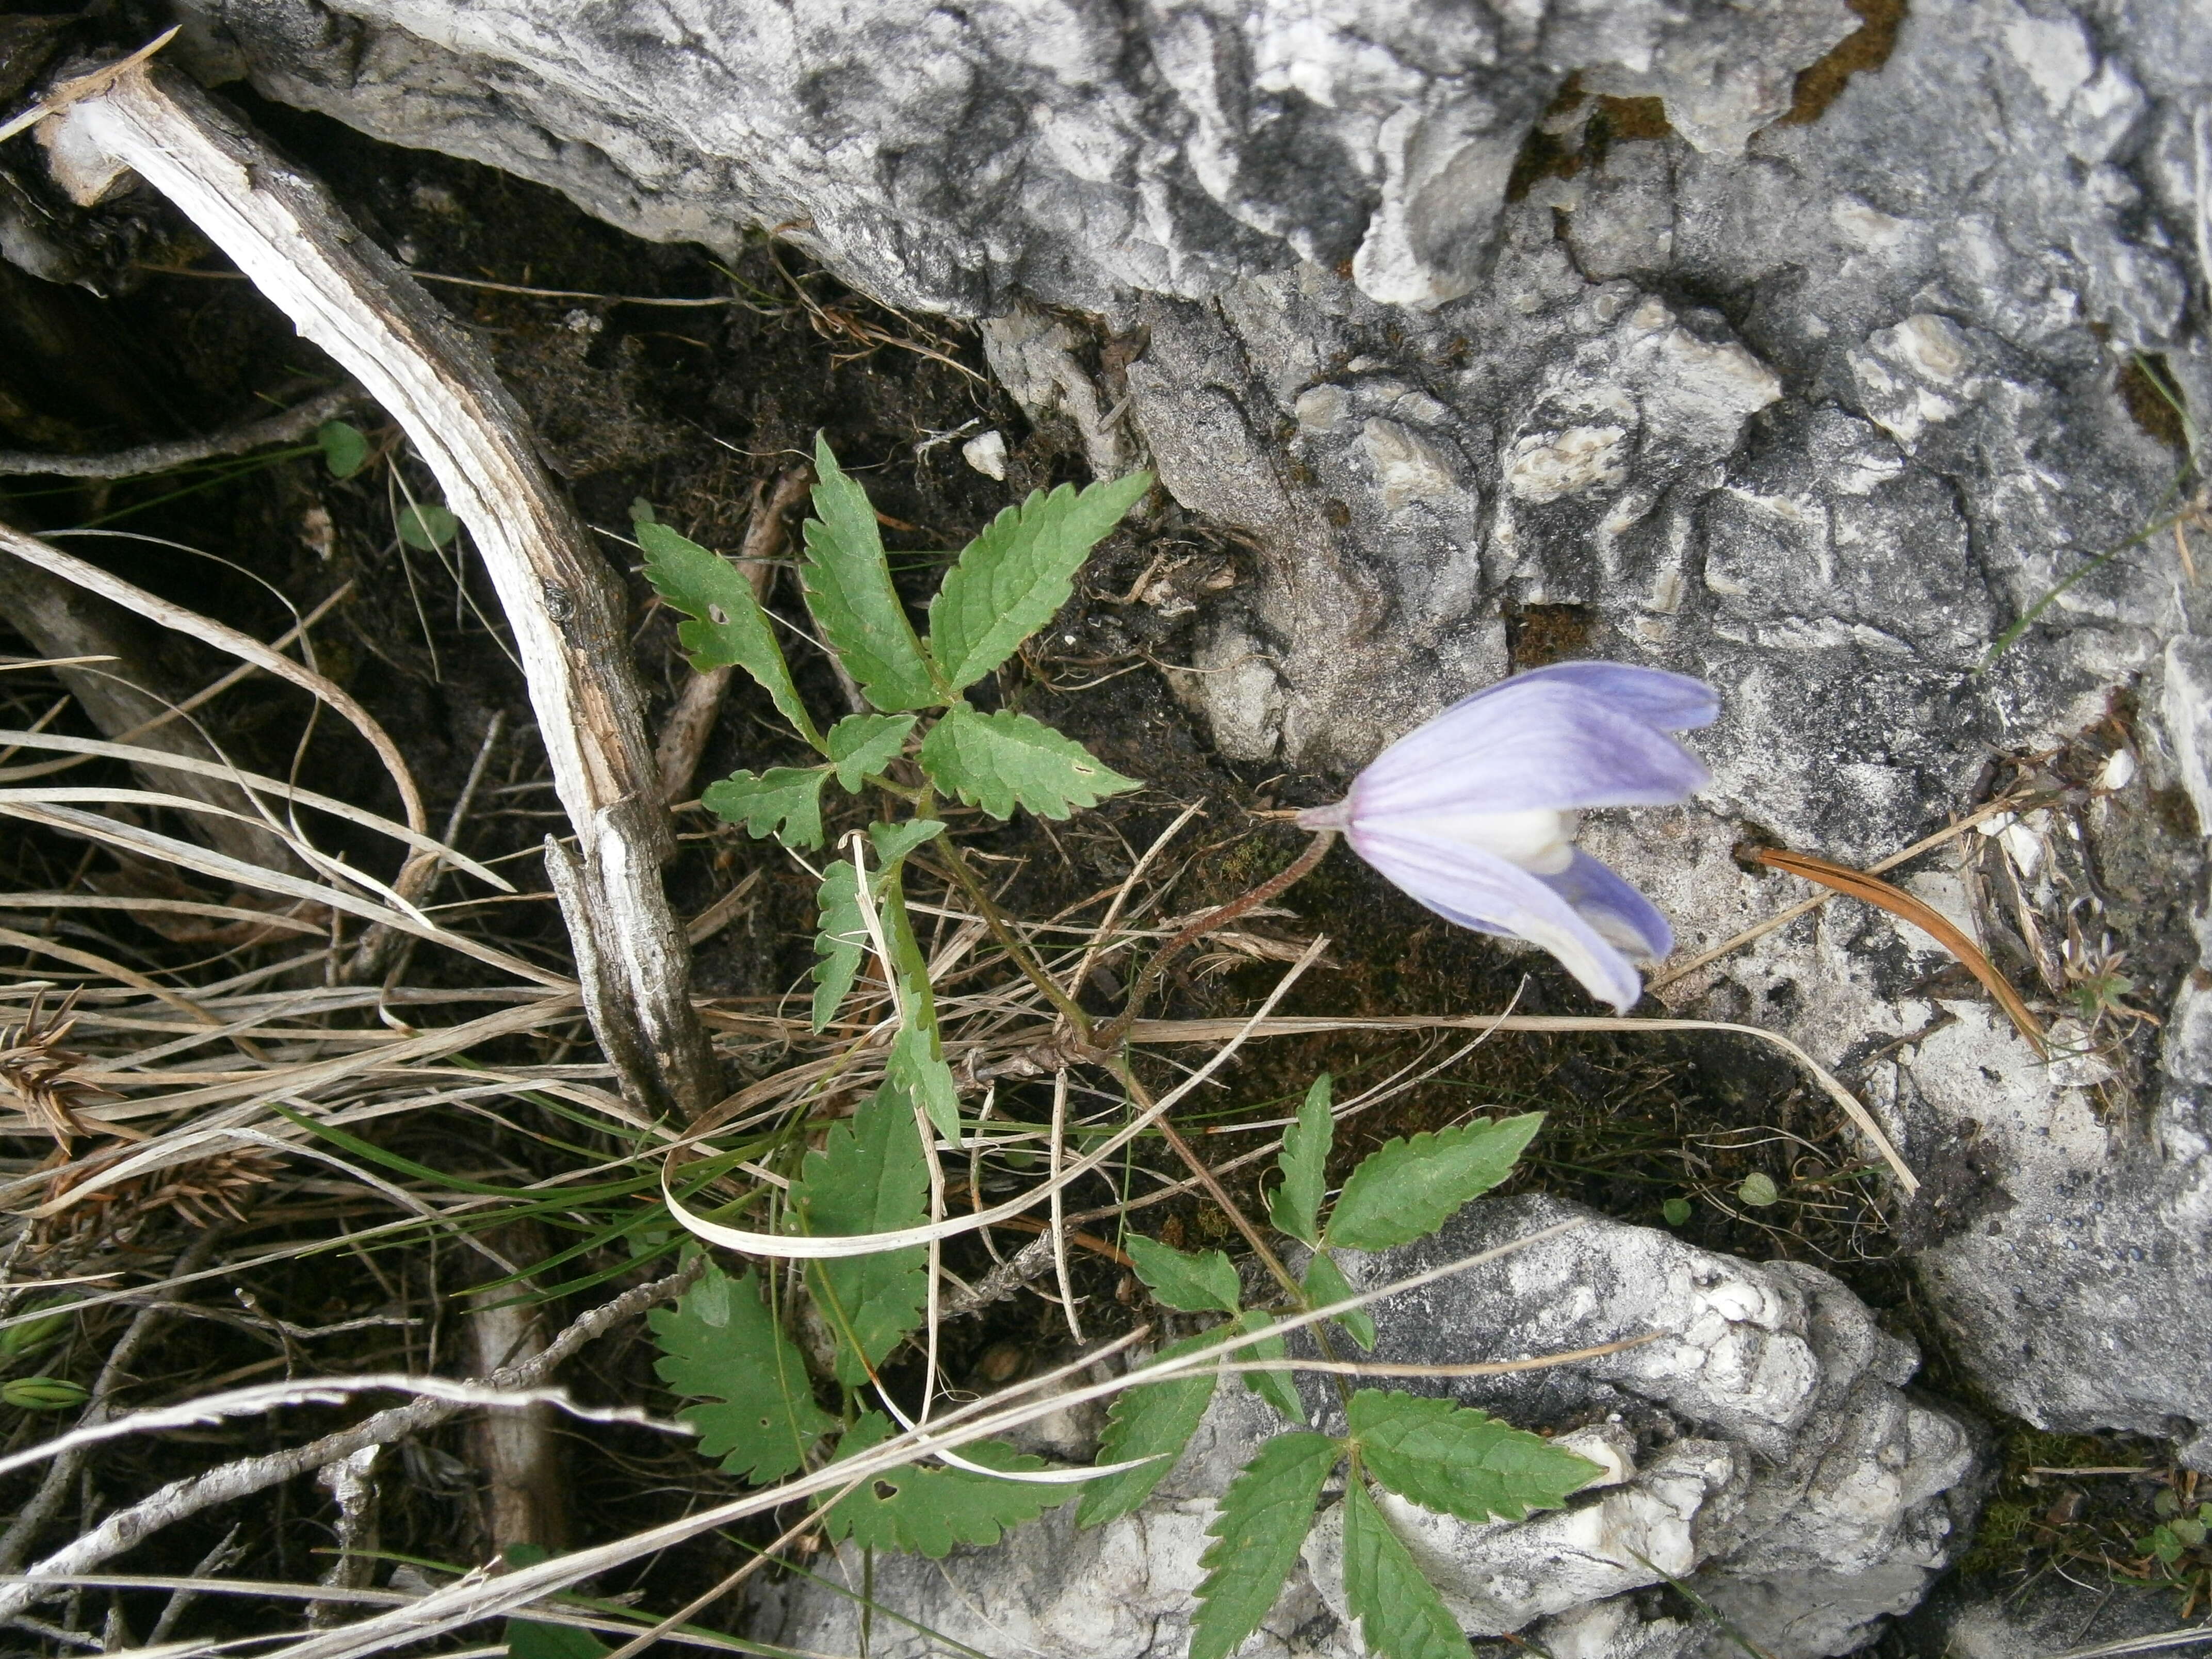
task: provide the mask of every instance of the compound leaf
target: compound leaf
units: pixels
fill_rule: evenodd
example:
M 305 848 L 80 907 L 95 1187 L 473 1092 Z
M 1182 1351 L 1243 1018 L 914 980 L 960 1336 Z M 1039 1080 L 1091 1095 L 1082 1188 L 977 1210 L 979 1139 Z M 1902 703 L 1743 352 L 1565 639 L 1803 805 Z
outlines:
M 1133 1387 L 1114 1397 L 1097 1462 L 1103 1465 L 1151 1456 L 1154 1462 L 1085 1484 L 1076 1522 L 1085 1527 L 1100 1524 L 1136 1510 L 1171 1469 L 1205 1415 L 1219 1375 L 1211 1367 L 1160 1382 Z M 1182 1340 L 1162 1349 L 1157 1358 L 1168 1361 L 1218 1340 L 1218 1329 Z
M 1252 1371 L 1243 1374 L 1246 1387 L 1266 1400 L 1291 1421 L 1303 1425 L 1307 1419 L 1291 1372 L 1285 1371 Z M 1279 1360 L 1287 1357 L 1284 1338 L 1276 1334 L 1238 1350 L 1232 1358 L 1238 1359 Z M 1238 1322 L 1246 1332 L 1265 1331 L 1274 1324 L 1273 1316 L 1262 1310 L 1246 1310 Z
M 858 714 L 842 719 L 828 733 L 826 749 L 840 785 L 848 793 L 859 793 L 867 776 L 880 775 L 898 755 L 915 723 L 914 716 Z
M 1276 1228 L 1312 1247 L 1319 1243 L 1318 1212 L 1325 1190 L 1326 1165 L 1333 1138 L 1332 1077 L 1323 1072 L 1311 1085 L 1300 1109 L 1297 1122 L 1286 1132 L 1277 1162 L 1283 1178 L 1268 1200 L 1270 1218 Z
M 1325 1231 L 1328 1243 L 1367 1250 L 1395 1248 L 1437 1230 L 1459 1207 L 1502 1182 L 1544 1120 L 1538 1112 L 1499 1121 L 1478 1121 L 1459 1127 L 1391 1139 L 1360 1163 L 1345 1185 Z
M 942 1559 L 956 1544 L 991 1545 L 1006 1531 L 1066 1500 L 1066 1488 L 1026 1482 L 998 1480 L 963 1469 L 906 1465 L 870 1478 L 829 1509 L 823 1528 L 834 1542 L 849 1536 L 863 1547 L 917 1551 L 932 1559 Z M 963 1459 L 986 1467 L 1024 1473 L 1045 1468 L 1042 1459 L 1016 1452 L 997 1441 L 981 1441 L 961 1448 Z M 869 1412 L 846 1433 L 837 1452 L 841 1461 L 880 1443 L 893 1431 L 888 1418 Z
M 733 562 L 657 522 L 641 518 L 635 524 L 647 578 L 663 600 L 690 619 L 678 624 L 678 637 L 693 667 L 702 672 L 730 665 L 740 666 L 766 690 L 780 713 L 814 748 L 823 747 L 822 738 L 798 695 L 771 625 L 744 574 Z
M 675 1392 L 696 1402 L 680 1414 L 702 1432 L 698 1450 L 756 1485 L 767 1484 L 799 1468 L 815 1441 L 838 1424 L 816 1405 L 800 1354 L 778 1328 L 750 1270 L 733 1279 L 712 1267 L 673 1309 L 651 1312 L 648 1322 L 662 1352 L 655 1371 Z
M 995 669 L 1029 636 L 1048 622 L 1070 596 L 1073 578 L 1094 546 L 1150 488 L 1151 475 L 1140 472 L 1076 491 L 1064 483 L 1049 495 L 1036 490 L 1019 506 L 1008 507 L 963 550 L 929 607 L 930 648 L 956 691 Z
M 1381 1512 L 1356 1470 L 1347 1483 L 1344 1500 L 1344 1574 L 1346 1601 L 1358 1624 L 1364 1650 L 1382 1659 L 1468 1659 L 1468 1644 L 1454 1618 Z
M 1140 786 L 1101 763 L 1079 744 L 1030 717 L 1004 709 L 985 715 L 963 705 L 953 708 L 932 729 L 919 751 L 922 767 L 939 787 L 1004 820 L 1018 804 L 1043 817 L 1064 820 L 1073 808 L 1094 806 L 1100 799 Z
M 1533 1434 L 1508 1425 L 1478 1410 L 1457 1407 L 1449 1400 L 1420 1397 L 1400 1391 L 1360 1390 L 1352 1397 L 1347 1421 L 1367 1467 L 1383 1485 L 1426 1508 L 1482 1524 L 1494 1518 L 1519 1522 L 1533 1509 L 1556 1508 L 1601 1472 L 1595 1463 Z
M 817 434 L 813 503 L 817 515 L 803 526 L 806 556 L 800 569 L 808 605 L 826 640 L 876 708 L 893 713 L 935 706 L 947 700 L 940 692 L 890 578 L 874 513 L 862 488 L 842 471 L 823 438 Z
M 927 1174 L 909 1096 L 888 1082 L 861 1103 L 850 1122 L 831 1125 L 821 1150 L 808 1152 L 789 1191 L 790 1202 L 808 1234 L 852 1236 L 917 1226 L 927 1219 Z M 916 1246 L 856 1256 L 811 1261 L 806 1268 L 810 1287 L 837 1338 L 836 1376 L 849 1387 L 864 1386 L 873 1367 L 921 1322 L 927 1297 L 927 1249 Z
M 842 860 L 832 862 L 826 870 L 817 896 L 819 929 L 815 942 L 817 958 L 811 973 L 816 983 L 811 1008 L 812 1030 L 817 1034 L 828 1027 L 848 992 L 866 957 L 869 941 L 858 898 L 858 875 L 854 863 Z
M 1309 1264 L 1303 1288 L 1310 1302 L 1317 1309 L 1346 1300 L 1357 1294 L 1332 1256 L 1325 1250 L 1316 1249 Z M 1349 1310 L 1334 1316 L 1334 1322 L 1344 1328 L 1364 1352 L 1373 1352 L 1377 1338 L 1374 1320 L 1364 1308 Z
M 1206 1575 L 1198 1589 L 1199 1606 L 1194 1621 L 1189 1659 L 1225 1659 L 1260 1626 L 1277 1599 L 1299 1554 L 1322 1484 L 1343 1452 L 1339 1441 L 1311 1431 L 1279 1434 L 1266 1443 L 1229 1486 L 1208 1533 L 1214 1540 L 1200 1559 Z
M 829 769 L 772 768 L 760 775 L 744 769 L 708 787 L 702 795 L 702 804 L 728 823 L 743 825 L 754 838 L 762 838 L 772 834 L 787 847 L 817 847 L 823 840 L 819 794 Z
M 1241 1305 L 1241 1287 L 1237 1273 L 1226 1255 L 1218 1250 L 1188 1254 L 1140 1235 L 1131 1234 L 1125 1241 L 1138 1275 L 1162 1304 L 1183 1312 L 1218 1311 L 1235 1314 Z

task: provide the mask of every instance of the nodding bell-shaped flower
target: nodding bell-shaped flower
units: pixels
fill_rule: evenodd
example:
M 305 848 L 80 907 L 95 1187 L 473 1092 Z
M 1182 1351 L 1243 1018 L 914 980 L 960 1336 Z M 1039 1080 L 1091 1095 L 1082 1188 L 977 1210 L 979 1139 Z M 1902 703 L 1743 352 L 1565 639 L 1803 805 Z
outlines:
M 1299 813 L 1302 827 L 1343 831 L 1358 854 L 1407 894 L 1455 924 L 1529 941 L 1554 955 L 1592 995 L 1626 1012 L 1641 996 L 1641 979 L 1623 951 L 1657 961 L 1672 951 L 1672 930 L 1661 913 L 1626 880 L 1572 844 L 1582 809 L 1679 803 L 1711 781 L 1705 767 L 1668 733 L 1708 724 L 1717 715 L 1717 696 L 1701 681 L 1644 667 L 1574 661 L 1527 672 L 1463 699 L 1393 744 L 1358 775 L 1345 800 Z

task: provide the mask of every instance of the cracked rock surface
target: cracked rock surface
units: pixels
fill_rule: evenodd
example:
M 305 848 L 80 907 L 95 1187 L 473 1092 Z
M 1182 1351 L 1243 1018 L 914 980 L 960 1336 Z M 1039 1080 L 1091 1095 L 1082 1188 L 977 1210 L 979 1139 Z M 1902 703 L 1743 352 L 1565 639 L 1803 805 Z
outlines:
M 1580 1225 L 1489 1266 L 1380 1304 L 1378 1358 L 1431 1364 L 1558 1352 L 1656 1331 L 1657 1340 L 1603 1358 L 1502 1378 L 1408 1382 L 1555 1435 L 1607 1471 L 1565 1510 L 1477 1527 L 1381 1493 L 1380 1500 L 1469 1635 L 1526 1632 L 1548 1651 L 1619 1659 L 1734 1650 L 1647 1603 L 1667 1574 L 1685 1580 L 1775 1659 L 1820 1659 L 1862 1646 L 1884 1616 L 1911 1608 L 1963 1539 L 1978 1499 L 1975 1431 L 1956 1415 L 1905 1390 L 1918 1356 L 1876 1327 L 1866 1307 L 1829 1275 L 1796 1263 L 1753 1265 L 1544 1198 L 1477 1202 L 1435 1237 L 1397 1251 L 1342 1258 L 1355 1287 L 1366 1290 L 1576 1218 Z M 957 1550 L 944 1564 L 878 1557 L 873 1582 L 879 1598 L 953 1640 L 983 1648 L 1121 1659 L 1182 1652 L 1213 1500 L 1280 1419 L 1236 1383 L 1224 1384 L 1188 1452 L 1143 1508 L 1099 1529 L 1078 1532 L 1063 1508 L 991 1548 Z M 1248 1655 L 1356 1654 L 1341 1590 L 1340 1512 L 1327 1498 L 1297 1571 Z M 793 1580 L 759 1593 L 756 1637 L 814 1651 L 850 1651 L 858 1634 L 854 1604 L 834 1590 Z M 872 1640 L 893 1655 L 929 1651 L 924 1636 L 878 1622 Z M 1333 1394 L 1310 1384 L 1307 1402 L 1317 1427 L 1342 1429 Z M 857 1557 L 826 1567 L 859 1582 Z

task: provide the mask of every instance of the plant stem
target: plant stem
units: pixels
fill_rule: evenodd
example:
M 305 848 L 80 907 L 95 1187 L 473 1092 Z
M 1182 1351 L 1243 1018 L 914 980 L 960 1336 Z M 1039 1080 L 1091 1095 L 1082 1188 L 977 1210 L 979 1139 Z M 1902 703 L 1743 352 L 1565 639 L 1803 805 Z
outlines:
M 1074 1029 L 1079 1037 L 1087 1044 L 1092 1030 L 1089 1014 L 1036 963 L 1030 951 L 1014 934 L 1001 913 L 947 834 L 938 838 L 951 877 L 972 902 L 994 939 L 1015 965 Z

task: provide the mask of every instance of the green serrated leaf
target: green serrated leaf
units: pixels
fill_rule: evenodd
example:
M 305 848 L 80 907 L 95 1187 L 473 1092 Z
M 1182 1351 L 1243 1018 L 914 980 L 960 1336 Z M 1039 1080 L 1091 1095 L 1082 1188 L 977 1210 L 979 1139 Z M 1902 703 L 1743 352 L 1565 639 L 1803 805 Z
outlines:
M 754 838 L 763 838 L 773 833 L 785 846 L 810 848 L 821 845 L 823 836 L 819 798 L 828 768 L 772 768 L 761 775 L 742 770 L 705 788 L 701 798 L 703 805 L 727 822 L 743 825 Z
M 330 473 L 339 480 L 353 477 L 366 465 L 370 453 L 368 439 L 357 428 L 343 420 L 331 420 L 318 428 L 315 435 Z
M 1172 1468 L 1204 1416 L 1219 1376 L 1211 1367 L 1163 1382 L 1132 1387 L 1114 1397 L 1097 1460 L 1101 1466 L 1148 1456 L 1155 1462 L 1085 1484 L 1077 1512 L 1078 1526 L 1094 1527 L 1137 1509 Z M 1162 1362 L 1178 1358 L 1217 1341 L 1222 1333 L 1217 1328 L 1166 1346 L 1156 1358 Z
M 831 1125 L 822 1148 L 806 1154 L 788 1197 L 805 1233 L 850 1237 L 917 1226 L 927 1219 L 928 1176 L 909 1096 L 889 1081 L 861 1103 L 850 1122 Z M 848 1387 L 865 1386 L 875 1367 L 921 1322 L 927 1291 L 926 1247 L 917 1246 L 859 1256 L 808 1261 L 807 1281 L 838 1340 L 835 1374 Z
M 1270 1219 L 1278 1229 L 1312 1247 L 1319 1243 L 1318 1212 L 1325 1190 L 1326 1165 L 1333 1139 L 1332 1077 L 1323 1072 L 1310 1086 L 1299 1111 L 1297 1123 L 1286 1131 L 1277 1162 L 1283 1179 L 1269 1198 Z
M 918 1552 L 932 1559 L 942 1559 L 956 1544 L 989 1545 L 997 1543 L 1006 1529 L 1030 1520 L 1067 1499 L 1066 1487 L 996 1480 L 954 1468 L 928 1468 L 908 1464 L 872 1478 L 831 1507 L 824 1517 L 824 1531 L 834 1542 L 849 1537 L 864 1547 Z M 961 1448 L 962 1457 L 987 1468 L 1025 1472 L 1043 1469 L 1042 1460 L 1015 1452 L 998 1441 L 981 1441 Z M 892 1433 L 892 1424 L 880 1413 L 868 1413 L 847 1432 L 837 1450 L 841 1461 L 879 1443 Z
M 460 528 L 458 519 L 444 506 L 434 502 L 410 505 L 398 514 L 396 526 L 398 536 L 404 544 L 422 551 L 433 551 L 453 541 Z
M 1190 1255 L 1140 1235 L 1131 1234 L 1124 1240 L 1138 1274 L 1158 1301 L 1171 1308 L 1188 1312 L 1218 1310 L 1235 1314 L 1242 1304 L 1239 1277 L 1226 1255 L 1217 1249 Z
M 700 672 L 732 665 L 741 667 L 766 690 L 780 713 L 812 747 L 823 749 L 823 739 L 798 694 L 769 618 L 758 603 L 750 580 L 733 562 L 655 521 L 640 519 L 635 526 L 647 580 L 666 603 L 691 619 L 679 624 L 677 636 L 692 666 Z
M 1292 1373 L 1286 1371 L 1252 1371 L 1243 1374 L 1246 1387 L 1273 1406 L 1285 1417 L 1294 1423 L 1304 1424 L 1307 1419 Z M 1284 1338 L 1274 1334 L 1238 1350 L 1233 1357 L 1238 1359 L 1281 1360 L 1288 1357 Z M 1273 1316 L 1263 1310 L 1253 1309 L 1244 1313 L 1237 1322 L 1247 1332 L 1264 1331 L 1274 1325 Z
M 1362 1643 L 1367 1652 L 1382 1659 L 1468 1659 L 1468 1643 L 1451 1613 L 1381 1512 L 1356 1473 L 1347 1483 L 1344 1502 L 1344 1577 L 1347 1605 L 1359 1623 Z
M 878 870 L 877 884 L 880 888 L 885 873 L 914 849 L 942 832 L 945 825 L 939 820 L 919 819 L 894 823 L 872 823 L 868 830 Z
M 999 666 L 1026 638 L 1051 620 L 1070 595 L 1073 578 L 1094 546 L 1150 488 L 1151 475 L 1141 472 L 1086 488 L 1079 494 L 1065 483 L 1048 495 L 1035 491 L 1021 505 L 1006 508 L 960 555 L 930 606 L 930 647 L 954 690 L 963 689 Z
M 750 1270 L 733 1279 L 712 1267 L 672 1310 L 653 1310 L 648 1319 L 662 1354 L 655 1371 L 676 1393 L 696 1401 L 680 1414 L 702 1432 L 698 1450 L 757 1486 L 772 1481 L 799 1468 L 815 1441 L 838 1425 L 816 1405 L 800 1355 L 776 1326 L 761 1297 L 759 1285 Z
M 808 604 L 824 636 L 869 700 L 878 709 L 893 713 L 935 707 L 948 700 L 939 690 L 891 580 L 873 510 L 862 488 L 842 470 L 823 438 L 817 434 L 813 501 L 817 515 L 803 527 L 806 557 L 800 568 Z
M 1079 744 L 1030 717 L 1003 709 L 987 715 L 962 705 L 951 708 L 926 737 L 918 756 L 925 770 L 939 788 L 1004 820 L 1018 804 L 1041 816 L 1064 820 L 1074 807 L 1090 807 L 1103 798 L 1141 786 L 1101 763 Z
M 922 1102 L 932 1125 L 949 1141 L 957 1146 L 961 1139 L 957 1088 L 948 1065 L 942 1058 L 928 1030 L 917 1024 L 907 1024 L 896 1034 L 886 1065 L 886 1078 Z
M 815 945 L 817 958 L 811 973 L 816 983 L 811 1008 L 812 1030 L 818 1034 L 828 1027 L 850 989 L 866 954 L 870 941 L 858 900 L 858 875 L 854 863 L 841 859 L 829 865 L 817 893 L 818 927 Z
M 1343 1452 L 1338 1440 L 1310 1431 L 1279 1434 L 1267 1442 L 1230 1484 L 1208 1534 L 1213 1539 L 1200 1561 L 1207 1574 L 1196 1592 L 1200 1602 L 1194 1621 L 1189 1659 L 1224 1659 L 1256 1630 L 1273 1607 L 1298 1556 L 1323 1483 Z
M 1361 1162 L 1345 1185 L 1324 1231 L 1328 1243 L 1369 1250 L 1395 1248 L 1437 1230 L 1462 1206 L 1504 1181 L 1545 1116 L 1538 1112 L 1499 1121 L 1478 1121 L 1457 1128 L 1392 1139 Z
M 1309 1264 L 1303 1288 L 1309 1300 L 1317 1308 L 1347 1299 L 1357 1293 L 1333 1257 L 1325 1250 L 1316 1249 Z M 1364 1308 L 1352 1310 L 1335 1316 L 1335 1321 L 1364 1352 L 1372 1352 L 1378 1336 L 1373 1319 Z
M 1347 1422 L 1367 1468 L 1383 1485 L 1425 1507 L 1480 1523 L 1494 1518 L 1521 1521 L 1531 1509 L 1556 1508 L 1601 1472 L 1598 1466 L 1532 1433 L 1510 1426 L 1478 1410 L 1457 1407 L 1450 1400 L 1420 1397 L 1400 1391 L 1360 1389 L 1351 1399 Z
M 867 777 L 881 774 L 899 754 L 915 722 L 913 715 L 852 714 L 839 721 L 828 733 L 826 752 L 832 761 L 839 784 L 848 793 L 859 793 Z

